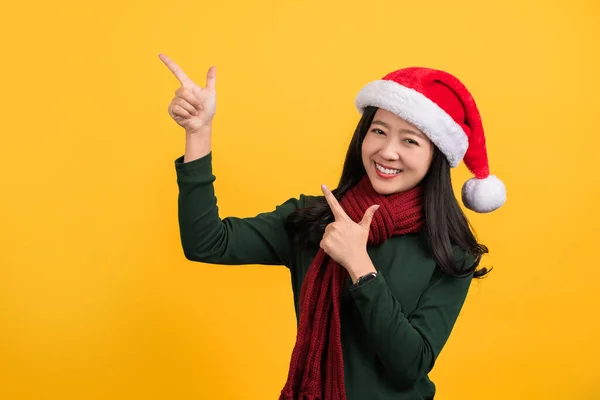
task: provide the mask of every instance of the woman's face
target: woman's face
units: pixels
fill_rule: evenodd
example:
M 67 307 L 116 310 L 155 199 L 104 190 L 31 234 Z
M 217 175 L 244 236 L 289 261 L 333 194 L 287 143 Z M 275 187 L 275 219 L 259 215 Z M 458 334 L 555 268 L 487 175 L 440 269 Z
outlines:
M 423 178 L 426 174 L 432 161 L 434 145 L 423 133 L 414 126 L 396 115 L 386 110 L 378 109 L 369 128 L 362 145 L 362 160 L 367 174 L 376 192 L 385 195 L 401 192 L 414 188 Z

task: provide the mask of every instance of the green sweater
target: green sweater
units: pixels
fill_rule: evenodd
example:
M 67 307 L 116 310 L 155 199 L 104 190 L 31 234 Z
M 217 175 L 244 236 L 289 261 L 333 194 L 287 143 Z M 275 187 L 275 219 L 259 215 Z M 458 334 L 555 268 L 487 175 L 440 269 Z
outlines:
M 426 233 L 393 237 L 378 247 L 368 247 L 367 251 L 379 273 L 378 277 L 350 290 L 350 279 L 344 290 L 341 302 L 341 326 L 347 400 L 401 400 L 432 399 L 435 393 L 435 384 L 427 377 L 448 338 L 468 292 L 471 278 L 451 278 L 444 275 L 436 264 L 428 247 Z M 178 201 L 180 232 L 183 251 L 187 259 L 199 262 L 224 265 L 285 265 L 290 271 L 297 321 L 300 290 L 304 276 L 318 249 L 300 251 L 294 248 L 284 226 L 285 219 L 290 213 L 318 197 L 303 195 L 288 200 L 269 211 L 250 218 L 229 217 L 220 219 L 214 190 L 211 154 L 185 164 L 182 157 L 175 160 L 179 193 Z M 457 263 L 465 254 L 456 250 Z

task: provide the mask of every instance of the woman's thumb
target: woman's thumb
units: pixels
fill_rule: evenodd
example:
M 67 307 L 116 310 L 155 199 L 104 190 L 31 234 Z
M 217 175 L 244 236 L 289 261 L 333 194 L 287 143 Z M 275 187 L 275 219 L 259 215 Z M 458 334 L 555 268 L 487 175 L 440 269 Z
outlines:
M 369 229 L 374 215 L 377 210 L 380 206 L 378 205 L 373 205 L 366 210 L 364 215 L 360 223 L 360 225 L 367 229 Z

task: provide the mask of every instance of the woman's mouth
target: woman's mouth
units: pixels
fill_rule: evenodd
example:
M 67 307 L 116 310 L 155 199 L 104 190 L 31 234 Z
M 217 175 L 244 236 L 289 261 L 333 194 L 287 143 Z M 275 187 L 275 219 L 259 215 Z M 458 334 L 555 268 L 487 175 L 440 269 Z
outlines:
M 388 179 L 398 176 L 402 171 L 401 169 L 392 169 L 381 165 L 375 162 L 374 164 L 375 164 L 377 174 L 383 178 Z

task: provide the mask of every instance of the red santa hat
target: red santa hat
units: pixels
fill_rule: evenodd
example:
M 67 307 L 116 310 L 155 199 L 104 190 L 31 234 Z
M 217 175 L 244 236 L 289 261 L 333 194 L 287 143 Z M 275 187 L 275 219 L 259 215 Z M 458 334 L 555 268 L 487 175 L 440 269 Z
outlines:
M 466 87 L 455 76 L 443 71 L 419 67 L 410 67 L 393 71 L 380 79 L 366 84 L 359 92 L 356 98 L 356 106 L 361 113 L 368 106 L 374 106 L 392 112 L 420 129 L 439 149 L 446 157 L 451 167 L 457 167 L 462 159 L 474 177 L 465 182 L 462 188 L 462 199 L 465 206 L 473 211 L 482 213 L 494 211 L 506 202 L 506 189 L 502 181 L 490 174 L 484 132 L 480 115 L 474 99 Z

